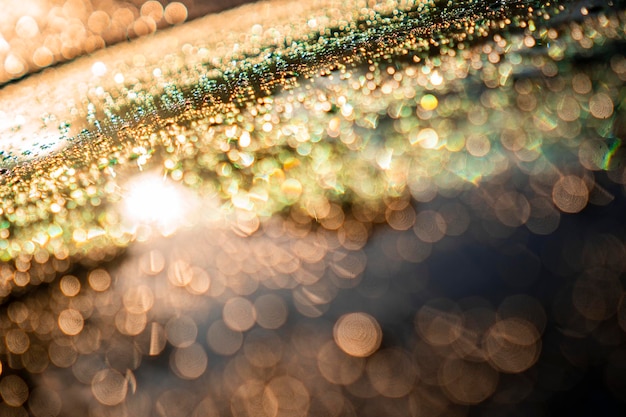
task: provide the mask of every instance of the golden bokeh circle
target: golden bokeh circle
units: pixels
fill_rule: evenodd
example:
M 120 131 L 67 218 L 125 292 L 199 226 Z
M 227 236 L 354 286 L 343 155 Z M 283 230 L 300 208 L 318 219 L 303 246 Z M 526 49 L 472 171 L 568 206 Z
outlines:
M 361 357 L 367 357 L 374 353 L 379 347 L 382 341 L 382 331 L 376 319 L 368 314 L 361 312 L 350 313 L 343 316 L 338 319 L 333 329 L 333 335 L 335 342 L 343 351 L 352 356 Z

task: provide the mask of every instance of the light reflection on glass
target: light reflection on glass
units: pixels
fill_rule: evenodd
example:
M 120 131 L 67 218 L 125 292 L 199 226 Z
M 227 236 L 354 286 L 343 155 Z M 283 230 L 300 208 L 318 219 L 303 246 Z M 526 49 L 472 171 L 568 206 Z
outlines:
M 190 218 L 197 209 L 197 200 L 185 189 L 176 183 L 151 173 L 146 173 L 131 180 L 125 187 L 122 198 L 123 204 L 120 214 L 123 222 L 134 228 L 143 226 L 148 228 L 153 227 L 161 234 L 165 236 L 171 235 L 179 226 L 193 222 Z M 134 229 L 134 233 L 142 233 Z

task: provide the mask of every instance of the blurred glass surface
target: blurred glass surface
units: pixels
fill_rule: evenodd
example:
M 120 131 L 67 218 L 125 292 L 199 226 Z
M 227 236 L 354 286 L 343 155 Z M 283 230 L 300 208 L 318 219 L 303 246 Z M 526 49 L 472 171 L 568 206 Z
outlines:
M 626 7 L 622 1 L 322 1 L 307 3 L 286 0 L 263 2 L 62 0 L 9 2 L 0 23 L 0 394 L 0 416 L 415 416 L 622 416 L 626 410 L 625 193 Z

